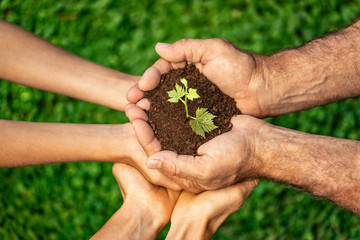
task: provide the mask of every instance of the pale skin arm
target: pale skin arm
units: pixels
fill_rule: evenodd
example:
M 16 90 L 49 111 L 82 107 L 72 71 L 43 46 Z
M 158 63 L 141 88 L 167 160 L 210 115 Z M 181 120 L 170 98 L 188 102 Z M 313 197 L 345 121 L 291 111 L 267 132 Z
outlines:
M 125 74 L 83 59 L 68 52 L 13 24 L 0 20 L 0 78 L 27 86 L 62 94 L 97 104 L 103 105 L 117 110 L 124 111 L 127 101 L 125 96 L 128 89 L 138 81 L 139 77 Z

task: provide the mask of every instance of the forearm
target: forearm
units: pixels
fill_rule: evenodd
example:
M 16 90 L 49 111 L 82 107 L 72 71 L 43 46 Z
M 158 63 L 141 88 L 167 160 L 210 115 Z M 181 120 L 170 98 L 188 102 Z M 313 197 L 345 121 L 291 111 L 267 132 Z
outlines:
M 158 223 L 155 218 L 152 218 L 151 215 L 147 214 L 146 211 L 139 210 L 139 206 L 130 206 L 125 203 L 107 222 L 91 239 L 93 240 L 100 239 L 104 240 L 105 239 L 135 239 L 143 240 L 150 239 L 155 239 L 160 232 L 163 226 Z
M 325 198 L 334 202 L 340 206 L 359 214 L 360 212 L 360 142 L 356 141 L 323 136 L 318 136 L 278 127 L 267 128 L 263 127 L 260 139 L 257 150 L 258 156 L 261 161 L 262 166 L 260 172 L 261 176 L 298 187 L 314 195 Z
M 14 167 L 53 163 L 62 162 L 85 161 L 101 161 L 124 162 L 128 161 L 129 137 L 134 134 L 129 124 L 117 125 L 72 124 L 52 123 L 37 123 L 0 120 L 0 127 L 1 131 L 0 140 L 0 167 Z
M 261 104 L 265 109 L 269 116 L 273 116 L 301 110 L 325 104 L 346 98 L 360 95 L 360 86 L 358 83 L 360 79 L 360 57 L 358 53 L 360 50 L 360 21 L 345 29 L 311 41 L 303 46 L 298 48 L 284 51 L 275 54 L 269 57 L 257 57 L 258 66 L 266 80 L 263 89 L 268 93 Z
M 0 20 L 0 78 L 32 87 L 54 92 L 109 107 L 123 111 L 127 101 L 125 96 L 127 91 L 138 79 L 138 77 L 125 74 L 83 59 L 59 48 L 29 32 L 15 25 Z

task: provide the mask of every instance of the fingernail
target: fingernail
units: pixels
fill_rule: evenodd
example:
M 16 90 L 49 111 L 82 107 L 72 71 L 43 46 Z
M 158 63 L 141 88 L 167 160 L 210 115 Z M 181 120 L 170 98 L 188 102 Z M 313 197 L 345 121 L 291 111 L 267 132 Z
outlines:
M 149 159 L 147 162 L 147 167 L 150 169 L 161 169 L 161 161 L 158 159 Z
M 164 43 L 159 42 L 158 44 L 157 42 L 157 46 L 165 48 L 166 47 L 168 47 L 172 44 Z

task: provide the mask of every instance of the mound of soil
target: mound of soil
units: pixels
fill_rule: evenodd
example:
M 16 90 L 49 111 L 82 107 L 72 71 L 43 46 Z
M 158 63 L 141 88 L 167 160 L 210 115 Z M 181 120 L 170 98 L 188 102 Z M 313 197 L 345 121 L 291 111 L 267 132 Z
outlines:
M 159 85 L 153 90 L 145 93 L 145 97 L 150 100 L 151 106 L 147 113 L 149 118 L 148 122 L 154 131 L 155 135 L 161 144 L 163 150 L 168 150 L 183 154 L 195 156 L 199 146 L 219 135 L 232 129 L 231 119 L 234 115 L 241 114 L 234 100 L 220 91 L 217 86 L 212 83 L 192 64 L 183 68 L 169 71 L 168 73 L 161 75 L 161 80 Z M 179 101 L 178 103 L 172 103 L 167 101 L 169 98 L 167 92 L 175 89 L 176 82 L 181 86 L 183 86 L 179 79 L 184 78 L 188 81 L 189 88 L 197 89 L 197 93 L 202 97 L 191 101 L 188 100 L 189 115 L 194 116 L 197 108 L 207 108 L 209 112 L 217 116 L 214 120 L 214 123 L 218 128 L 206 134 L 206 138 L 196 134 L 192 129 L 186 116 L 184 104 Z

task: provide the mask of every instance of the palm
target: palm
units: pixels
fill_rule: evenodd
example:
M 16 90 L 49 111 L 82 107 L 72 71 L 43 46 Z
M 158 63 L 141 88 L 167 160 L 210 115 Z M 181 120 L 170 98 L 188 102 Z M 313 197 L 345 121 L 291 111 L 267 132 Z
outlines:
M 168 190 L 162 187 L 156 186 L 152 184 L 145 179 L 142 174 L 135 169 L 127 165 L 115 163 L 113 169 L 113 173 L 118 183 L 123 196 L 126 201 L 139 204 L 139 206 L 149 206 L 151 203 L 151 209 L 158 213 L 164 213 L 169 216 L 177 200 L 179 193 Z

